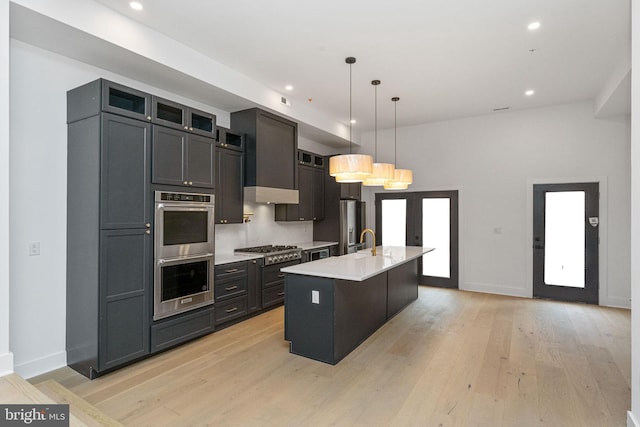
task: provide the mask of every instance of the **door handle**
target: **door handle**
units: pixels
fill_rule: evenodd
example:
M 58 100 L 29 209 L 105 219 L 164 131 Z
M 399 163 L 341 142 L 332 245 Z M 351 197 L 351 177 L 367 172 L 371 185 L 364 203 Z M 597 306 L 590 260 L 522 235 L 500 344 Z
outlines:
M 533 248 L 536 249 L 544 249 L 544 246 L 540 245 L 533 245 Z

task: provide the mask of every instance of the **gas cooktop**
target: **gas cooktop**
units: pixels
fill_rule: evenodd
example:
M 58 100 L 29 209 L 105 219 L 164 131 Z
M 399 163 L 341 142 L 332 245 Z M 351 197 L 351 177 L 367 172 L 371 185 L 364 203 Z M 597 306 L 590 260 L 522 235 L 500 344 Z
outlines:
M 284 262 L 302 259 L 302 250 L 294 245 L 264 245 L 254 247 L 235 249 L 234 253 L 257 254 L 264 254 L 265 265 L 269 265 Z

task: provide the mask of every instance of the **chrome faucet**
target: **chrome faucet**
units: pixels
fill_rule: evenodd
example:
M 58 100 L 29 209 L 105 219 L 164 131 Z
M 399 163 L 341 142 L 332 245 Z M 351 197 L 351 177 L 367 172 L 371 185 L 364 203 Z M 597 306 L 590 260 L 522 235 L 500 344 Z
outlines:
M 371 234 L 373 238 L 373 246 L 371 252 L 372 252 L 372 256 L 376 256 L 376 239 L 374 231 L 372 229 L 366 228 L 361 232 L 360 239 L 360 243 L 363 243 L 365 235 L 367 232 L 371 233 Z

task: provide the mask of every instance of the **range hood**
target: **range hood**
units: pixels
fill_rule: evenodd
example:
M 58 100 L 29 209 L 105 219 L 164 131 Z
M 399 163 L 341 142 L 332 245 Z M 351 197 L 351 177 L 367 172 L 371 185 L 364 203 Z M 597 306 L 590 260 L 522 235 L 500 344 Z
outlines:
M 244 200 L 249 202 L 260 203 L 289 204 L 299 204 L 299 190 L 278 188 L 257 186 L 252 186 L 250 187 L 244 187 Z

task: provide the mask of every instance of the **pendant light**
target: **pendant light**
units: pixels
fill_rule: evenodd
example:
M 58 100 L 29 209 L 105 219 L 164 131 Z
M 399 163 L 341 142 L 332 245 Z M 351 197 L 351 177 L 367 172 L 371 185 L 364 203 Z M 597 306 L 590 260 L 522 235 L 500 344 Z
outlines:
M 407 189 L 412 182 L 412 170 L 408 169 L 398 169 L 396 168 L 394 172 L 394 177 L 392 181 L 389 181 L 384 184 L 384 189 L 393 190 L 402 190 Z M 394 97 L 391 99 L 394 103 L 394 161 L 397 166 L 397 102 L 401 98 L 397 97 Z
M 357 182 L 361 182 L 371 175 L 373 167 L 373 161 L 371 156 L 360 154 L 352 154 L 352 77 L 351 68 L 352 64 L 356 62 L 356 58 L 352 57 L 348 57 L 344 60 L 349 66 L 349 155 L 340 155 L 334 156 L 329 159 L 329 172 L 331 176 L 335 177 L 336 181 L 344 183 Z
M 394 165 L 389 163 L 377 163 L 377 88 L 380 84 L 380 80 L 374 80 L 370 83 L 375 87 L 374 116 L 374 138 L 375 142 L 374 149 L 374 160 L 372 174 L 362 182 L 364 186 L 383 186 L 387 181 L 391 181 L 394 177 Z

